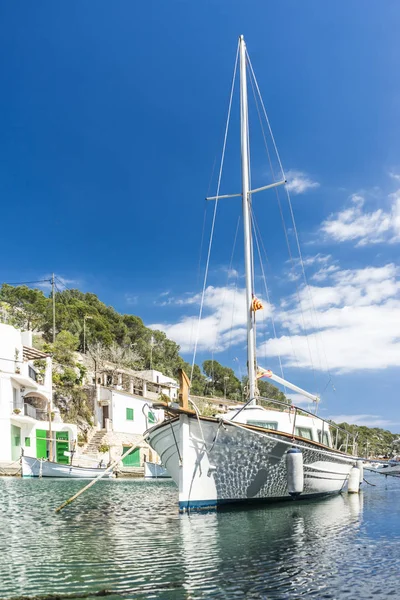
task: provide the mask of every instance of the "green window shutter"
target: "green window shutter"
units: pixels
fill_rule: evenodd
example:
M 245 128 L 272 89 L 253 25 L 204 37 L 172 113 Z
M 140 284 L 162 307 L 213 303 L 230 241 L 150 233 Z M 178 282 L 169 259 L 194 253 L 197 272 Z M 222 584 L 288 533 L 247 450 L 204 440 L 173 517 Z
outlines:
M 30 439 L 29 437 L 25 437 L 25 447 L 29 447 L 31 446 Z
M 130 408 L 126 408 L 126 420 L 134 421 L 134 409 Z
M 152 424 L 156 423 L 156 418 L 154 414 L 155 413 L 149 412 L 148 415 L 148 421 L 151 425 Z

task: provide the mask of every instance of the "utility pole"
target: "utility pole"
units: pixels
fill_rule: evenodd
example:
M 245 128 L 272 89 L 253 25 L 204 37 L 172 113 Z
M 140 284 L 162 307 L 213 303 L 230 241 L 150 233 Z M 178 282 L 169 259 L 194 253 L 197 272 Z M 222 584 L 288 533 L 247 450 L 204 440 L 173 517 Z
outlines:
M 151 344 L 150 353 L 150 370 L 152 370 L 152 358 L 153 352 L 154 338 L 152 334 L 150 344 Z
M 53 448 L 52 427 L 52 403 L 50 399 L 48 402 L 48 413 L 49 427 L 48 431 L 49 437 L 49 460 L 53 462 Z
M 55 325 L 55 277 L 53 272 L 51 281 L 52 285 L 52 296 L 53 316 L 53 345 L 55 341 L 56 332 Z
M 51 398 L 48 402 L 48 406 L 49 434 L 49 460 L 53 462 L 53 450 L 52 427 L 52 401 Z M 53 345 L 55 342 L 56 335 L 55 320 L 55 276 L 53 272 L 51 281 L 52 287 L 52 298 L 53 320 Z
M 83 351 L 85 355 L 86 353 L 86 319 L 93 319 L 93 317 L 89 315 L 84 315 L 83 330 Z

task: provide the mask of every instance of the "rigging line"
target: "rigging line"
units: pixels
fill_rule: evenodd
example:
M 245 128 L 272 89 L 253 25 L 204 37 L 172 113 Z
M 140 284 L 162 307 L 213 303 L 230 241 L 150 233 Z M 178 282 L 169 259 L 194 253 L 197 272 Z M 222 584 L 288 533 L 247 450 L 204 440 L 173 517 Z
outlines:
M 206 286 L 208 274 L 211 253 L 213 237 L 215 226 L 216 216 L 218 205 L 218 199 L 220 188 L 225 155 L 230 119 L 233 95 L 235 83 L 239 52 L 239 41 L 238 43 L 233 76 L 232 81 L 227 118 L 225 129 L 222 154 L 220 163 L 217 187 L 217 191 L 214 209 L 207 256 L 205 272 L 198 320 L 196 338 L 193 355 L 190 380 L 192 380 L 194 367 L 196 356 L 199 334 L 200 325 L 202 316 Z
M 306 337 L 310 359 L 315 381 L 315 376 L 311 352 L 309 345 L 307 331 L 305 326 L 305 322 L 299 290 L 295 278 L 295 270 L 294 259 L 291 251 L 290 242 L 288 236 L 282 207 L 278 190 L 276 187 L 275 192 L 279 209 L 288 252 L 290 258 L 292 271 L 294 278 L 298 301 L 300 308 L 302 319 L 302 328 Z M 251 84 L 262 133 L 265 147 L 267 154 L 272 177 L 274 183 L 276 180 L 275 174 L 263 125 L 255 92 L 252 77 L 250 77 Z M 263 239 L 260 232 L 257 221 L 255 223 L 258 230 L 264 255 L 268 263 L 269 263 Z M 292 336 L 288 335 L 289 338 L 294 358 L 297 365 L 299 365 L 297 354 L 293 343 Z
M 301 250 L 292 205 L 288 188 L 285 186 L 286 193 L 290 211 L 294 232 L 302 270 L 303 278 L 312 306 L 318 329 L 320 329 L 319 323 L 314 303 L 307 279 Z M 258 84 L 251 62 L 250 58 L 247 53 L 247 56 L 250 68 L 257 90 L 272 141 L 282 175 L 283 179 L 286 179 L 285 174 L 272 130 Z M 331 378 L 331 375 L 324 345 L 322 340 L 322 346 L 328 373 Z M 317 336 L 316 338 L 315 338 L 318 347 Z
M 221 323 L 222 317 L 224 310 L 225 302 L 230 274 L 232 270 L 233 261 L 236 245 L 239 227 L 240 221 L 240 215 L 239 215 L 235 233 L 233 245 L 229 265 L 227 275 L 227 280 L 222 299 L 220 310 L 219 318 L 218 322 L 216 326 L 216 332 L 218 332 Z M 233 309 L 234 311 L 234 306 L 237 284 L 237 276 L 235 279 L 234 297 L 233 302 Z M 216 343 L 216 339 L 213 347 L 212 351 L 213 355 L 217 348 Z
M 200 279 L 201 263 L 203 247 L 205 228 L 206 223 L 207 207 L 207 200 L 205 202 L 202 231 L 201 238 L 199 254 L 199 259 L 198 263 L 197 276 L 196 287 L 198 287 Z M 189 348 L 192 344 L 193 335 L 194 323 L 192 319 L 189 342 Z M 210 189 L 211 181 L 211 177 L 209 187 Z M 210 194 L 208 190 L 207 196 Z M 215 166 L 215 161 L 214 164 Z
M 269 307 L 272 307 L 270 300 L 270 297 L 266 279 L 264 268 L 261 255 L 256 228 L 255 227 L 255 223 L 254 214 L 251 210 L 251 218 L 253 226 L 256 245 L 260 262 L 260 266 L 263 280 L 265 288 L 266 295 Z M 273 312 L 272 308 L 271 309 L 271 319 L 274 337 L 277 341 L 277 336 L 276 332 L 275 321 L 273 316 Z M 278 357 L 281 375 L 284 380 L 284 373 L 280 354 L 278 354 Z M 286 393 L 286 387 L 285 390 Z
M 250 79 L 253 93 L 256 105 L 263 137 L 266 150 L 272 175 L 274 181 L 276 180 L 271 158 L 260 113 L 259 108 L 254 89 L 253 80 L 257 88 L 259 98 L 270 130 L 270 134 L 274 142 L 274 147 L 280 162 L 280 160 L 266 111 L 254 72 L 251 63 L 250 58 L 248 57 L 251 73 Z M 299 289 L 295 279 L 296 292 L 301 314 L 301 323 L 306 339 L 311 367 L 315 384 L 316 386 L 316 377 L 308 335 L 305 324 L 305 321 Z M 276 188 L 275 190 L 287 247 L 293 274 L 295 277 L 295 269 L 294 260 L 291 249 L 283 212 L 278 189 Z M 294 350 L 293 342 L 290 335 L 289 337 L 293 352 Z M 283 180 L 285 177 L 281 163 L 280 164 Z M 298 363 L 296 353 L 294 352 L 296 362 Z
M 256 231 L 257 233 L 258 231 L 258 235 L 261 245 L 262 251 L 263 251 L 266 262 L 268 264 L 271 271 L 272 273 L 272 268 L 270 263 L 268 259 L 267 253 L 265 247 L 258 223 L 254 217 L 254 223 Z M 295 349 L 292 338 L 292 336 L 288 335 L 290 342 L 293 355 L 295 361 L 297 366 L 299 367 L 299 362 Z
M 229 340 L 228 349 L 231 348 L 232 344 L 232 338 L 233 324 L 235 313 L 235 305 L 237 289 L 237 277 L 236 277 L 234 290 L 234 294 L 232 308 L 232 315 L 230 333 Z

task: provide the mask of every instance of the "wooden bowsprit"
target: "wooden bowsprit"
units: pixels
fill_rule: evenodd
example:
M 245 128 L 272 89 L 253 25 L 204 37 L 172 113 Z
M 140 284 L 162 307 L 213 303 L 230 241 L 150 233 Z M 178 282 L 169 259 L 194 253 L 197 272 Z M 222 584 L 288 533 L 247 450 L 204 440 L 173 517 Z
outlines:
M 108 467 L 98 476 L 94 479 L 87 485 L 66 501 L 57 508 L 55 510 L 56 513 L 60 512 L 64 508 L 71 503 L 103 477 L 113 469 L 127 456 L 134 450 L 138 448 L 145 440 L 145 436 L 141 436 L 143 437 L 137 442 L 135 446 L 130 447 L 124 454 L 115 461 Z

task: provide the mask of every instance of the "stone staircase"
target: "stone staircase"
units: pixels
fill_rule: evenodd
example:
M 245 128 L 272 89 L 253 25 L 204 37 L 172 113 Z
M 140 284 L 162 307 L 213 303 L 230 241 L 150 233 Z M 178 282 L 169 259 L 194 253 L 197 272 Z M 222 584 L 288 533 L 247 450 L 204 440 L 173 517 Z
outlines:
M 103 430 L 96 431 L 89 441 L 86 447 L 83 449 L 82 454 L 84 455 L 97 456 L 99 447 L 101 446 L 106 435 L 106 429 L 101 429 Z

